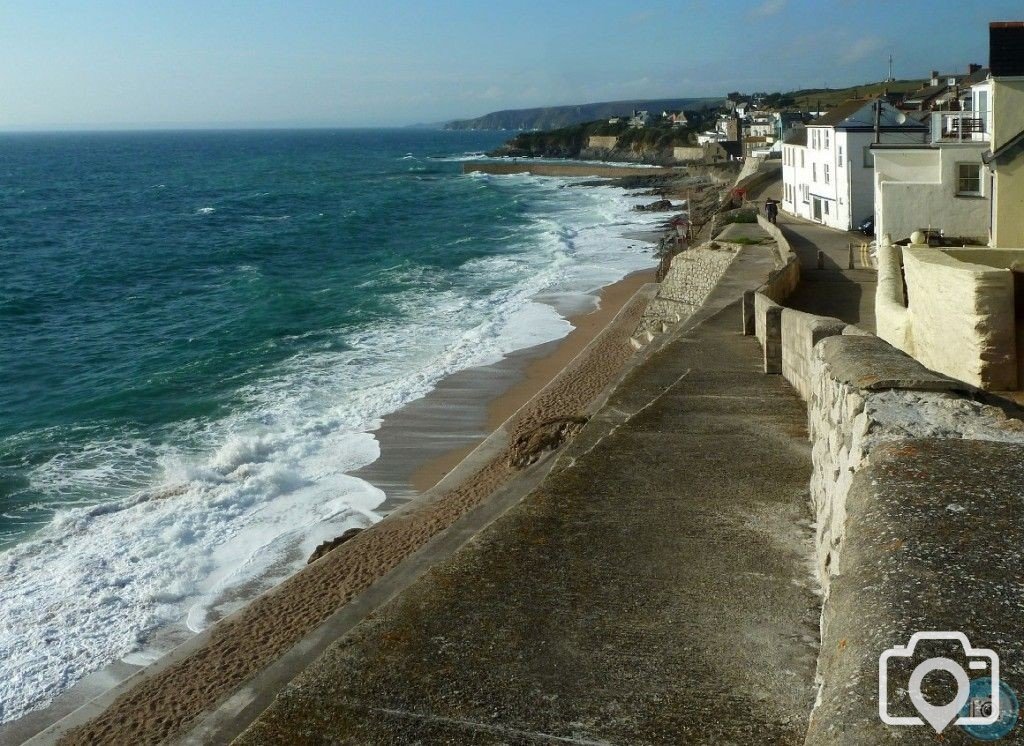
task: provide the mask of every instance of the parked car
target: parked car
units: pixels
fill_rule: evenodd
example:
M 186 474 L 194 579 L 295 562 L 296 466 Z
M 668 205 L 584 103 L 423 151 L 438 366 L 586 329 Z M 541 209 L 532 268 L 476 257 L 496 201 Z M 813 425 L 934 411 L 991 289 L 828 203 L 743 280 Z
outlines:
M 874 216 L 865 219 L 860 223 L 857 229 L 858 231 L 867 236 L 874 236 Z

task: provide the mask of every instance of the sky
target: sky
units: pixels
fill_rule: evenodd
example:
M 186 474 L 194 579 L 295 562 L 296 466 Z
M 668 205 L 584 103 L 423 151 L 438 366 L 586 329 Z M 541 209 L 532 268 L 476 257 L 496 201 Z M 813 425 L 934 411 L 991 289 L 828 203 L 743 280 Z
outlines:
M 716 96 L 727 92 L 846 86 L 884 79 L 891 53 L 897 78 L 926 77 L 930 70 L 960 71 L 971 62 L 987 63 L 987 22 L 1024 18 L 1021 0 L 688 0 L 662 1 L 552 0 L 357 0 L 238 0 L 2 0 L 0 14 L 0 129 L 286 126 L 398 126 L 482 115 L 493 110 L 638 98 Z

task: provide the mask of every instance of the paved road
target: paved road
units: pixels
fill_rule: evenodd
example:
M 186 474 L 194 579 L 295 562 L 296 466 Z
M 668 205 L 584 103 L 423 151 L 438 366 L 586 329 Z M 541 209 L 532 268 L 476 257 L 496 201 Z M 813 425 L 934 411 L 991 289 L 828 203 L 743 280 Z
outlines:
M 738 334 L 740 293 L 760 282 L 772 261 L 763 247 L 751 247 L 741 254 L 690 329 L 671 341 L 630 376 L 572 444 L 542 485 L 475 537 L 473 541 L 343 638 L 294 682 L 244 735 L 241 743 L 426 744 L 568 743 L 579 744 L 802 743 L 815 692 L 813 684 L 820 608 L 811 571 L 811 517 L 807 491 L 810 469 L 804 407 L 781 377 L 761 374 L 758 343 Z
M 802 220 L 781 212 L 778 221 L 801 262 L 801 285 L 785 302 L 788 307 L 825 316 L 832 316 L 872 332 L 876 330 L 874 308 L 874 301 L 877 273 L 869 267 L 858 246 L 867 240 L 859 233 L 839 231 Z M 781 200 L 781 181 L 776 181 L 749 195 L 749 199 L 759 201 L 769 197 Z M 849 247 L 851 243 L 858 245 L 854 252 L 855 269 L 849 270 Z M 818 249 L 824 252 L 823 270 L 817 268 Z

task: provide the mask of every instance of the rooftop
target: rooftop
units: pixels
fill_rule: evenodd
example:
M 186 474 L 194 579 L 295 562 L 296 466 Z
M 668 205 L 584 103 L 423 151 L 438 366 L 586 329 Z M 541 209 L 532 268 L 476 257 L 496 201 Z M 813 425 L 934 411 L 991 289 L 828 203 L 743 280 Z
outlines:
M 807 130 L 803 127 L 795 127 L 783 142 L 787 145 L 802 146 L 807 146 Z

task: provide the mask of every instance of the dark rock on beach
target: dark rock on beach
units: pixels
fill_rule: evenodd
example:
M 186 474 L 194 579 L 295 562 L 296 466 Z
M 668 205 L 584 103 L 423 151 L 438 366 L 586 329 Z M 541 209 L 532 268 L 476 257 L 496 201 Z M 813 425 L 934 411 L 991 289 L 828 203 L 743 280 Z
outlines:
M 577 433 L 587 421 L 587 417 L 561 417 L 542 422 L 538 426 L 523 434 L 513 443 L 509 457 L 509 464 L 516 468 L 524 468 L 540 459 L 544 453 L 555 450 Z
M 364 529 L 356 527 L 347 530 L 339 536 L 321 543 L 313 552 L 307 561 L 307 564 L 311 564 L 342 544 L 353 538 Z
M 633 208 L 637 211 L 646 212 L 657 212 L 668 211 L 674 209 L 673 203 L 667 199 L 661 199 L 645 205 L 638 205 Z

